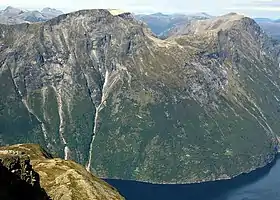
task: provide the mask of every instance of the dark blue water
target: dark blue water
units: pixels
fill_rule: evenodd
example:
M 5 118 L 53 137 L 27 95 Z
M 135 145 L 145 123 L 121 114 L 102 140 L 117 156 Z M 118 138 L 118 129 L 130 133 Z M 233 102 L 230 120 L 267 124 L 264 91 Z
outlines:
M 109 180 L 105 180 L 110 184 L 114 186 L 127 200 L 280 200 L 280 156 L 276 161 L 265 167 L 248 174 L 241 175 L 231 180 L 210 182 L 198 184 L 180 185 L 159 185 L 149 184 L 133 181 Z

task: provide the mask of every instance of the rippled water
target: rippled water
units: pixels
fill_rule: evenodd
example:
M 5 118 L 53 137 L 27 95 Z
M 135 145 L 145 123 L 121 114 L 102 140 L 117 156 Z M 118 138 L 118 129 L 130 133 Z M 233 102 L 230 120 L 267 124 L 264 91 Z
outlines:
M 180 185 L 159 185 L 149 184 L 133 181 L 105 180 L 112 185 L 128 200 L 280 200 L 280 157 L 279 157 L 275 162 L 264 168 L 255 171 L 249 174 L 242 175 L 231 180 L 210 182 L 198 184 Z

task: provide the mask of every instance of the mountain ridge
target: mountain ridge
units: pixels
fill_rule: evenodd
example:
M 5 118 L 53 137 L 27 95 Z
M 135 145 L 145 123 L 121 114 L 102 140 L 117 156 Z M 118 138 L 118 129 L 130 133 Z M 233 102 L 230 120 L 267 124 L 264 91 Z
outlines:
M 9 25 L 15 24 L 28 23 L 32 23 L 46 21 L 53 18 L 63 14 L 63 12 L 55 9 L 49 8 L 43 8 L 41 12 L 36 10 L 33 11 L 25 10 L 8 6 L 6 9 L 2 10 L 0 10 L 0 23 L 3 24 L 11 24 Z
M 179 14 L 171 14 L 153 13 L 155 14 L 145 15 L 135 15 L 136 18 L 146 23 L 156 35 L 163 37 L 167 34 L 169 30 L 184 25 L 193 20 L 196 20 L 210 18 L 210 15 L 206 15 L 206 13 L 199 13 L 191 15 Z
M 191 21 L 195 21 L 203 19 L 209 19 L 214 18 L 219 16 L 212 16 L 206 13 L 199 13 L 190 15 L 184 14 L 166 14 L 158 15 L 158 13 L 148 15 L 146 14 L 138 15 L 136 15 L 136 18 L 146 23 L 156 35 L 165 39 L 166 38 L 173 34 L 173 32 L 183 29 L 187 26 L 188 26 Z M 277 19 L 261 18 L 254 18 L 254 19 L 265 31 L 268 35 L 275 39 L 279 39 L 280 38 L 278 33 L 277 30 L 279 30 L 279 24 Z M 166 18 L 170 18 L 170 22 L 166 21 L 165 22 Z

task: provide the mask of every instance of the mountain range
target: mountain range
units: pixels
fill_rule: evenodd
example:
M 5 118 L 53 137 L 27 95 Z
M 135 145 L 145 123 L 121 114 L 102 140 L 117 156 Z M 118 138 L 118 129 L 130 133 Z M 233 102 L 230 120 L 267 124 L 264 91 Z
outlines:
M 276 20 L 273 20 L 265 18 L 256 18 L 255 20 L 262 28 L 265 32 L 273 38 L 279 40 L 280 40 L 280 19 Z
M 191 20 L 192 21 L 208 19 L 215 17 L 203 12 L 202 13 L 186 14 L 165 14 L 161 13 L 145 14 L 135 14 L 135 18 L 146 23 L 151 29 L 153 33 L 164 39 L 179 31 L 190 24 Z M 63 14 L 63 12 L 59 10 L 51 8 L 44 8 L 40 11 L 33 11 L 20 9 L 9 6 L 0 12 L 0 23 L 5 24 L 11 24 L 30 23 L 46 21 Z M 267 18 L 255 18 L 255 20 L 268 35 L 275 39 L 280 39 L 280 20 L 274 20 Z
M 156 36 L 145 23 L 136 19 L 133 14 L 103 10 L 83 10 L 61 15 L 45 22 L 10 25 L 0 24 L 0 144 L 38 143 L 56 157 L 77 161 L 99 177 L 105 178 L 135 180 L 154 183 L 190 183 L 233 178 L 240 174 L 249 172 L 270 163 L 276 156 L 279 145 L 280 111 L 279 107 L 280 93 L 279 42 L 271 39 L 253 19 L 233 13 L 208 19 L 191 20 L 188 25 L 163 40 Z
M 198 20 L 211 18 L 212 16 L 209 15 L 205 13 L 199 13 L 191 15 L 179 14 L 171 14 L 153 13 L 155 14 L 145 15 L 135 15 L 136 18 L 141 21 L 145 22 L 151 29 L 155 34 L 163 38 L 164 38 L 168 35 L 170 31 L 176 28 L 183 26 L 185 26 L 190 22 L 194 20 Z
M 41 10 L 43 11 L 29 11 L 16 8 L 9 6 L 7 8 L 1 11 L 0 12 L 0 23 L 5 24 L 13 24 L 28 23 L 32 23 L 37 22 L 46 21 L 53 18 L 63 14 L 63 12 L 55 9 L 49 8 L 45 8 Z
M 183 29 L 190 24 L 191 21 L 201 20 L 206 19 L 210 19 L 214 17 L 214 16 L 209 15 L 206 13 L 199 13 L 190 15 L 180 14 L 170 14 L 154 13 L 156 14 L 144 15 L 136 15 L 136 18 L 146 23 L 151 29 L 154 33 L 160 37 L 164 38 L 168 37 L 176 32 L 180 32 L 181 29 Z M 267 18 L 256 18 L 254 19 L 268 35 L 275 39 L 280 39 L 280 19 L 278 20 L 274 20 Z

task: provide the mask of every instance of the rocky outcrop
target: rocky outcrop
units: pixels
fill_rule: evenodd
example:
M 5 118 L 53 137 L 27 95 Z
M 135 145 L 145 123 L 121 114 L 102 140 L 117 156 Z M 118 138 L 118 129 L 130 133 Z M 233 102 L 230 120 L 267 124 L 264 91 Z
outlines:
M 17 195 L 17 199 L 48 199 L 38 195 L 38 191 L 46 191 L 52 200 L 78 200 L 82 199 L 85 200 L 89 199 L 106 200 L 119 200 L 124 199 L 114 188 L 105 182 L 86 171 L 86 169 L 80 165 L 72 161 L 67 161 L 56 158 L 55 159 L 38 145 L 30 144 L 20 144 L 22 145 L 17 145 L 0 148 L 0 157 L 4 166 L 12 173 L 19 178 L 19 180 L 29 185 L 32 190 L 29 189 L 16 182 L 11 181 L 12 185 L 20 188 L 14 188 L 7 190 L 9 197 L 3 199 L 13 199 L 13 194 Z M 3 184 L 4 188 L 1 187 L 0 192 L 1 190 L 0 198 L 7 187 L 7 185 Z M 1 175 L 1 185 L 4 183 Z M 29 157 L 31 159 L 32 167 L 29 162 Z M 40 189 L 40 184 L 44 190 Z M 39 184 L 39 177 L 40 175 L 40 182 Z
M 0 150 L 0 200 L 16 200 L 20 199 L 41 200 L 48 200 L 50 199 L 46 193 L 44 189 L 41 188 L 40 184 L 39 175 L 32 168 L 29 157 L 25 153 L 11 150 Z
M 271 41 L 254 21 L 246 17 L 232 14 L 204 21 L 194 22 L 182 33 L 163 41 L 155 37 L 148 28 L 128 13 L 112 14 L 106 10 L 84 10 L 57 17 L 45 23 L 25 24 L 10 26 L 0 25 L 0 44 L 1 48 L 0 61 L 0 144 L 7 144 L 32 142 L 41 144 L 57 157 L 75 160 L 100 177 L 137 180 L 158 183 L 189 183 L 229 178 L 265 165 L 273 160 L 278 146 L 277 136 L 279 128 L 280 73 L 278 57 L 279 51 L 278 44 Z

